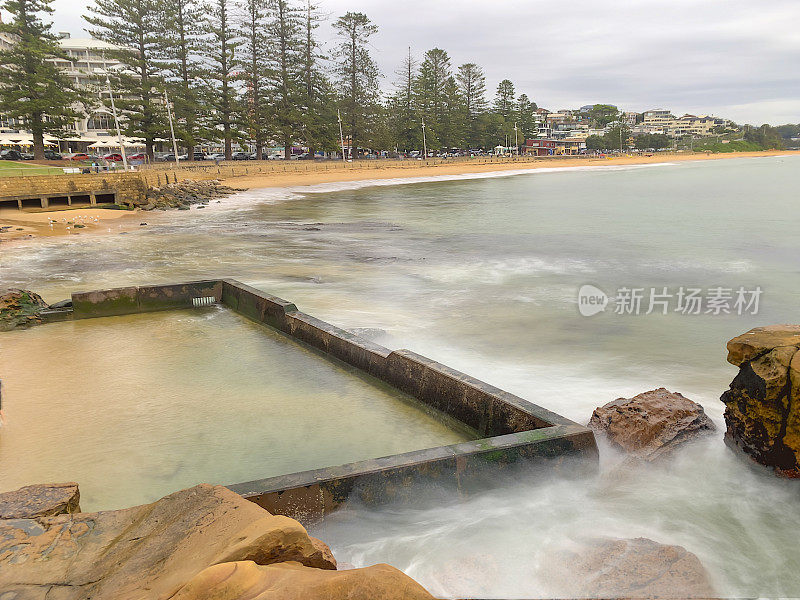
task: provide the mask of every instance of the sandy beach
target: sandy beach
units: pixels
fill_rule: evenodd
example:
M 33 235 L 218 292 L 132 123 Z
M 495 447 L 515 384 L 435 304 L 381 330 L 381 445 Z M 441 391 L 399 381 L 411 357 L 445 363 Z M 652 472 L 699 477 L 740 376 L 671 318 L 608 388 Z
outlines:
M 309 171 L 294 171 L 225 178 L 226 184 L 239 188 L 253 189 L 273 187 L 291 187 L 338 182 L 417 177 L 445 176 L 513 170 L 533 170 L 547 168 L 594 166 L 614 166 L 638 164 L 651 164 L 669 162 L 776 156 L 785 155 L 787 151 L 763 151 L 755 152 L 704 154 L 685 154 L 661 153 L 650 156 L 630 156 L 599 158 L 576 157 L 572 158 L 552 157 L 543 157 L 535 159 L 510 159 L 506 162 L 486 162 L 482 159 L 465 160 L 456 158 L 452 163 L 442 163 L 427 165 L 422 161 L 365 162 L 352 164 L 345 169 L 326 171 L 311 162 Z
M 324 163 L 307 162 L 292 170 L 246 175 L 223 177 L 224 184 L 241 189 L 308 186 L 326 183 L 461 175 L 516 170 L 523 171 L 547 168 L 563 168 L 593 166 L 615 166 L 672 162 L 764 157 L 786 155 L 787 151 L 765 151 L 719 154 L 685 154 L 661 153 L 650 156 L 628 156 L 601 158 L 576 157 L 572 158 L 552 157 L 509 159 L 505 161 L 478 159 L 455 159 L 451 162 L 441 162 L 426 164 L 422 161 L 363 161 L 332 169 Z M 24 212 L 14 209 L 0 209 L 0 242 L 41 237 L 118 233 L 137 228 L 146 213 L 137 210 L 131 211 L 85 208 L 49 211 Z
M 0 241 L 6 241 L 42 237 L 77 235 L 93 233 L 118 233 L 137 226 L 142 215 L 137 211 L 115 210 L 92 208 L 74 208 L 76 209 L 34 212 L 24 212 L 14 209 L 0 209 Z

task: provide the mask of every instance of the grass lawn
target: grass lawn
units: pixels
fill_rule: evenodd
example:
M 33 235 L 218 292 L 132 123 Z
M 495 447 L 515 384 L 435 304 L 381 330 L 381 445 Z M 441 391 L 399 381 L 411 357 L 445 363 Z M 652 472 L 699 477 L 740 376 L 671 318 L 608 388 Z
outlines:
M 0 177 L 7 176 L 49 175 L 54 174 L 63 174 L 63 170 L 58 167 L 52 167 L 35 164 L 31 164 L 23 162 L 0 160 Z

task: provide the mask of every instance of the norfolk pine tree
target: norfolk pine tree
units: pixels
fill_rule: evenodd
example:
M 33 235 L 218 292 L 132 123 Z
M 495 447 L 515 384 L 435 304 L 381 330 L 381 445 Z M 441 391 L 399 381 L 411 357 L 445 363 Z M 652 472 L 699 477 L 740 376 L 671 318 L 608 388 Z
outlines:
M 318 10 L 318 6 L 307 0 L 303 18 L 303 37 L 301 51 L 303 98 L 303 113 L 301 117 L 302 140 L 309 149 L 309 153 L 313 156 L 317 149 L 330 150 L 339 146 L 336 122 L 335 104 L 330 83 L 320 67 L 321 56 L 319 43 L 314 33 L 321 19 Z
M 367 48 L 370 37 L 379 30 L 364 13 L 349 12 L 337 19 L 333 26 L 341 42 L 336 55 L 340 57 L 336 63 L 334 71 L 339 86 L 343 117 L 346 128 L 345 134 L 351 136 L 351 156 L 356 159 L 358 151 L 358 143 L 368 137 L 368 119 L 379 111 L 375 108 L 379 99 L 378 85 L 379 71 L 375 62 L 371 57 Z
M 246 88 L 244 95 L 245 106 L 243 119 L 250 138 L 255 142 L 256 158 L 260 160 L 268 137 L 269 129 L 268 115 L 269 111 L 267 92 L 267 68 L 269 41 L 266 29 L 267 25 L 267 0 L 243 0 L 244 13 L 242 19 L 240 35 L 243 41 L 242 45 L 243 51 L 241 79 L 245 82 Z
M 485 76 L 481 67 L 474 63 L 467 63 L 458 67 L 456 78 L 462 99 L 464 114 L 465 141 L 469 147 L 474 147 L 480 144 L 479 118 L 487 109 Z
M 204 76 L 210 85 L 206 86 L 205 100 L 211 110 L 207 130 L 209 137 L 218 137 L 221 130 L 225 159 L 229 161 L 232 157 L 232 141 L 239 138 L 239 106 L 235 84 L 237 61 L 235 50 L 239 42 L 232 18 L 232 0 L 212 0 L 205 7 L 206 14 L 205 31 L 208 37 L 207 45 L 210 50 L 205 57 L 207 65 Z
M 92 26 L 88 32 L 96 38 L 116 45 L 116 49 L 106 51 L 107 55 L 118 60 L 128 67 L 111 76 L 118 108 L 122 112 L 126 135 L 144 137 L 148 159 L 153 160 L 155 138 L 164 134 L 166 117 L 163 104 L 163 82 L 161 78 L 161 63 L 156 59 L 161 38 L 160 27 L 164 21 L 162 14 L 163 5 L 155 0 L 95 0 L 94 6 L 90 7 L 91 14 L 83 17 Z
M 196 0 L 169 0 L 164 6 L 162 33 L 159 51 L 159 57 L 165 68 L 170 101 L 175 105 L 175 127 L 176 135 L 187 148 L 188 159 L 192 160 L 194 150 L 200 134 L 199 119 L 202 110 L 198 80 L 200 69 L 198 62 L 198 55 L 202 42 L 201 38 L 202 22 L 201 9 Z
M 269 0 L 269 35 L 273 48 L 270 54 L 269 72 L 273 127 L 274 134 L 283 145 L 285 158 L 289 159 L 291 155 L 292 145 L 300 127 L 301 115 L 300 103 L 305 95 L 302 86 L 302 24 L 300 12 L 296 7 L 286 0 Z
M 391 124 L 391 130 L 396 144 L 406 152 L 416 149 L 421 149 L 422 143 L 420 123 L 416 113 L 415 86 L 417 63 L 413 56 L 409 47 L 407 56 L 396 73 L 398 78 L 395 83 L 395 90 L 388 102 L 389 111 L 387 116 Z
M 8 117 L 20 119 L 33 134 L 34 159 L 44 159 L 44 133 L 60 134 L 76 117 L 71 105 L 79 98 L 70 82 L 49 59 L 67 57 L 59 47 L 57 39 L 50 31 L 51 24 L 43 22 L 39 14 L 50 15 L 53 11 L 50 5 L 52 0 L 6 0 L 2 7 L 12 15 L 11 23 L 0 23 L 0 32 L 8 34 L 14 42 L 12 47 L 0 53 L 0 72 L 2 79 L 0 86 L 0 112 Z

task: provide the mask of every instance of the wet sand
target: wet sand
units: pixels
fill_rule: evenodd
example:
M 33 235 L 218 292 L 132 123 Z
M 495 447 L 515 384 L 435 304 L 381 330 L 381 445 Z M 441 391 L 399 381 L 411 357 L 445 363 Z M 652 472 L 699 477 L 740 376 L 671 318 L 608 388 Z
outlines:
M 137 227 L 142 215 L 139 211 L 114 210 L 93 208 L 74 208 L 76 209 L 33 212 L 25 212 L 14 209 L 0 209 L 0 242 L 28 238 L 87 234 L 92 233 L 116 233 Z

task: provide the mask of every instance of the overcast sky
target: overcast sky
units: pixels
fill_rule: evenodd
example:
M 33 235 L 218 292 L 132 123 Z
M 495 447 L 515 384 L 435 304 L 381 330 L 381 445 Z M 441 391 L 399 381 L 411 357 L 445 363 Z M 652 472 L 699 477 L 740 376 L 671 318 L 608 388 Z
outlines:
M 715 114 L 742 123 L 800 123 L 800 0 L 534 0 L 318 0 L 332 19 L 348 10 L 365 12 L 380 28 L 373 42 L 375 57 L 384 74 L 383 87 L 388 89 L 409 44 L 417 57 L 434 46 L 448 50 L 454 67 L 465 62 L 476 62 L 484 67 L 491 94 L 501 79 L 508 78 L 541 106 L 552 110 L 599 102 L 615 104 L 626 110 L 671 109 L 674 113 Z M 83 35 L 81 15 L 91 1 L 55 0 L 55 30 Z M 324 41 L 333 38 L 329 23 L 319 31 Z

